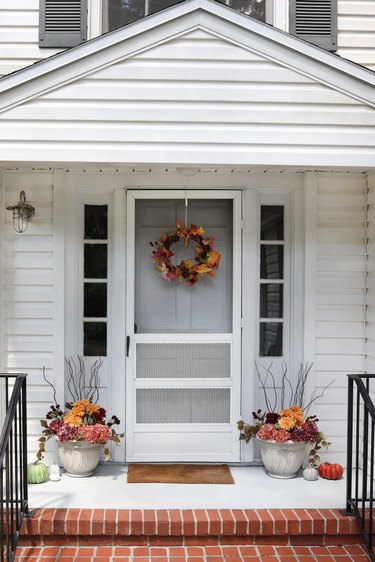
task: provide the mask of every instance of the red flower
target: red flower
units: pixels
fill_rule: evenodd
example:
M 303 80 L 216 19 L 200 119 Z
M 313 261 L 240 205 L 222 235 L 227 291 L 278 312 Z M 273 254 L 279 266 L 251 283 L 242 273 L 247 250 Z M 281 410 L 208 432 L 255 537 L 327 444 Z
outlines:
M 279 418 L 280 417 L 278 413 L 271 412 L 273 413 L 267 413 L 265 423 L 270 424 L 276 424 Z

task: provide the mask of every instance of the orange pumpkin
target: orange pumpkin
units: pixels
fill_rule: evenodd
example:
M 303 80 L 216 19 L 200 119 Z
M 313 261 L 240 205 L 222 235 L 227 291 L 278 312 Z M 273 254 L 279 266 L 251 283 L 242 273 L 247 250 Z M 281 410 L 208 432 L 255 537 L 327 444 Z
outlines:
M 342 466 L 343 465 L 337 464 L 323 463 L 319 465 L 318 471 L 319 475 L 323 478 L 331 480 L 336 480 L 340 479 L 343 475 L 344 470 Z

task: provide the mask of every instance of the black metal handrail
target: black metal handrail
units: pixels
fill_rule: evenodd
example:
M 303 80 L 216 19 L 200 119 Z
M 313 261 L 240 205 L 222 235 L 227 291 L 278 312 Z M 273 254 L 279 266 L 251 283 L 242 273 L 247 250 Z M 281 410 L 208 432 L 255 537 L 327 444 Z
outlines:
M 27 419 L 26 408 L 26 374 L 0 374 L 0 382 L 4 383 L 2 402 L 5 406 L 6 412 L 0 438 L 0 492 L 1 496 L 0 513 L 1 550 L 0 555 L 0 562 L 13 562 L 21 528 L 23 517 L 28 514 L 27 462 L 27 432 L 26 423 Z M 10 396 L 11 386 L 14 387 Z
M 346 507 L 345 514 L 350 515 L 355 515 L 361 530 L 371 561 L 375 562 L 374 525 L 375 512 L 374 507 L 374 461 L 375 449 L 374 445 L 375 427 L 375 407 L 370 394 L 370 381 L 375 379 L 375 374 L 363 374 L 359 375 L 348 375 L 348 408 L 347 431 L 347 472 Z M 356 395 L 354 395 L 354 384 L 356 388 Z

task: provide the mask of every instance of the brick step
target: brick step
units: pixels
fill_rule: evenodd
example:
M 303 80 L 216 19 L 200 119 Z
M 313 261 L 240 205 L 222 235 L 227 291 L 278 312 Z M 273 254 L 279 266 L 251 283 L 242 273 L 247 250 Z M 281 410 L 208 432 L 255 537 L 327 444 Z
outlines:
M 239 545 L 312 545 L 320 546 L 362 544 L 359 528 L 355 518 L 342 515 L 338 509 L 267 509 L 247 510 L 233 509 L 214 510 L 210 509 L 182 510 L 68 509 L 45 508 L 36 510 L 32 517 L 24 521 L 19 544 L 35 546 L 52 545 L 101 546 L 174 546 Z
M 41 547 L 22 547 L 17 549 L 16 562 L 187 562 L 318 562 L 369 562 L 364 546 L 358 545 L 336 546 L 258 546 L 213 546 L 163 547 L 126 547 L 122 546 L 110 547 L 106 546 L 90 547 L 71 546 L 59 547 L 55 546 Z

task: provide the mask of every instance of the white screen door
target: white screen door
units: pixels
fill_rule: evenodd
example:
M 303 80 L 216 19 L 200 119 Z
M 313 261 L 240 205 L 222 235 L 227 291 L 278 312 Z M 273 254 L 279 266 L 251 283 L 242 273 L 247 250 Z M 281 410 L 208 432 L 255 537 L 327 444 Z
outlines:
M 127 330 L 126 399 L 126 459 L 131 462 L 142 461 L 221 462 L 238 461 L 240 449 L 236 422 L 240 416 L 241 348 L 241 194 L 237 191 L 129 191 L 127 198 Z M 177 218 L 184 224 L 187 212 L 187 225 L 194 224 L 205 229 L 205 236 L 215 237 L 214 248 L 222 252 L 218 271 L 214 278 L 202 277 L 191 288 L 184 282 L 164 280 L 153 264 L 151 243 L 157 240 L 165 233 L 175 231 Z M 186 249 L 181 241 L 173 247 L 177 254 L 172 258 L 175 263 L 194 256 L 194 242 Z

